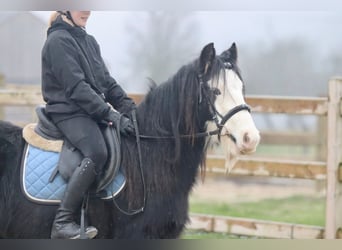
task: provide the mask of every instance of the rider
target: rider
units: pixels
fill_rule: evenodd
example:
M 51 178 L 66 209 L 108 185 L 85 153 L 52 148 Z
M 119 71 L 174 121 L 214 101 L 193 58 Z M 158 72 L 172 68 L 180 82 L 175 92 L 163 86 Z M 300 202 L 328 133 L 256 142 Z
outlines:
M 74 215 L 80 209 L 83 198 L 96 177 L 102 170 L 107 158 L 107 151 L 105 142 L 97 122 L 104 120 L 110 124 L 119 124 L 121 134 L 127 135 L 134 133 L 134 127 L 130 119 L 120 114 L 127 114 L 135 107 L 135 103 L 126 94 L 116 81 L 110 75 L 101 56 L 100 48 L 94 37 L 88 34 L 85 29 L 86 24 L 91 12 L 87 11 L 59 11 L 52 14 L 46 40 L 42 52 L 42 91 L 44 100 L 46 104 L 46 111 L 56 125 L 64 135 L 68 141 L 80 151 L 84 158 L 69 180 L 64 196 L 58 209 L 51 229 L 51 238 L 59 238 L 74 239 L 80 237 L 80 226 L 75 222 Z M 86 233 L 89 238 L 95 237 L 98 231 L 95 227 L 90 226 L 86 228 Z M 118 111 L 110 107 L 108 103 Z

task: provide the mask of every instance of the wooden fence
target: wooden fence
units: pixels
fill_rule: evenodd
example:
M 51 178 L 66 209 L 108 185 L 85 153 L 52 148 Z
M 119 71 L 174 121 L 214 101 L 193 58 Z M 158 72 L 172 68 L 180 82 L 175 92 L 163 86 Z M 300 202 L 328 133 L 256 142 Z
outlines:
M 342 79 L 333 78 L 329 82 L 329 97 L 319 98 L 287 97 L 261 96 L 247 96 L 246 101 L 252 108 L 253 112 L 285 114 L 310 115 L 325 117 L 325 130 L 317 137 L 324 140 L 326 156 L 323 161 L 286 160 L 288 159 L 277 160 L 266 158 L 247 157 L 239 160 L 232 171 L 233 175 L 263 176 L 319 180 L 326 180 L 326 223 L 324 228 L 312 226 L 239 218 L 198 214 L 191 214 L 191 222 L 188 227 L 194 229 L 199 229 L 211 232 L 223 232 L 241 235 L 276 238 L 324 238 L 329 239 L 342 238 L 342 112 Z M 36 88 L 24 87 L 17 92 L 7 88 L 0 89 L 0 106 L 34 106 L 43 103 L 40 90 Z M 208 156 L 207 171 L 214 174 L 224 174 L 225 159 L 215 156 Z M 286 140 L 290 137 L 297 138 L 297 141 L 302 141 L 308 135 L 292 135 L 286 134 L 281 136 L 266 132 L 261 135 L 264 140 Z M 132 94 L 130 96 L 139 102 L 144 96 Z M 310 135 L 306 143 L 311 143 L 316 140 Z M 326 137 L 321 138 L 324 133 Z

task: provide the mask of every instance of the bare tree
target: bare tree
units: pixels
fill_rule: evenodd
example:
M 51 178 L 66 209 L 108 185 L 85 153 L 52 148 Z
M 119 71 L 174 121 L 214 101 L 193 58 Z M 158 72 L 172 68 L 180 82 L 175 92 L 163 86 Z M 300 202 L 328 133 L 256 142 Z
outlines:
M 182 65 L 188 62 L 196 53 L 198 46 L 197 42 L 198 32 L 198 27 L 196 22 L 190 14 L 186 13 L 151 12 L 146 16 L 146 29 L 131 24 L 127 27 L 131 38 L 128 47 L 129 61 L 125 63 L 135 74 L 136 79 L 150 78 L 158 84 L 168 79 Z
M 256 46 L 250 49 L 245 48 L 241 49 L 241 67 L 243 70 L 244 79 L 247 85 L 247 90 L 248 94 L 274 95 L 287 96 L 326 96 L 328 88 L 327 84 L 330 77 L 341 73 L 342 63 L 342 57 L 337 53 L 333 52 L 325 58 L 315 51 L 309 43 L 302 39 L 290 39 L 292 40 L 275 41 L 271 47 Z M 292 116 L 288 115 L 280 121 L 278 115 L 263 115 L 263 123 L 267 129 L 276 129 L 281 125 L 285 126 L 289 129 L 294 129 L 307 131 L 317 125 L 317 122 L 313 122 L 312 117 L 310 119 L 302 116 Z
M 244 69 L 249 92 L 255 94 L 279 95 L 298 96 L 319 96 L 327 94 L 327 68 L 322 66 L 322 60 L 308 43 L 303 40 L 288 40 L 275 42 L 272 47 L 266 48 L 262 48 L 256 47 L 249 51 L 243 50 L 244 55 L 243 66 L 240 66 Z

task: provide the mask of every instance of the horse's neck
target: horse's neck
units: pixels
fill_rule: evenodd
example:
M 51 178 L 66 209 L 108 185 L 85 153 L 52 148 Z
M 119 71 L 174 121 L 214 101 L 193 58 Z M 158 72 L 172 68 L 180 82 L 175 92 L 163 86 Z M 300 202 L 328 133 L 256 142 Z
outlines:
M 195 138 L 193 142 L 190 138 L 184 138 L 180 139 L 180 152 L 178 160 L 174 162 L 175 156 L 175 141 L 173 138 L 161 139 L 147 139 L 142 139 L 143 163 L 144 166 L 149 173 L 149 176 L 146 181 L 150 188 L 163 186 L 163 191 L 166 194 L 172 194 L 172 192 L 179 192 L 183 194 L 187 194 L 193 186 L 200 166 L 204 157 L 205 138 Z M 156 136 L 157 134 L 161 135 L 161 133 L 157 133 L 150 126 L 154 121 L 150 121 L 147 119 L 158 118 L 154 115 L 151 117 L 145 115 L 149 113 L 144 109 L 149 107 L 145 104 L 140 104 L 137 110 L 137 117 L 139 125 L 140 135 L 149 135 Z M 181 134 L 184 132 L 180 131 L 178 132 Z M 172 135 L 171 130 L 170 133 Z

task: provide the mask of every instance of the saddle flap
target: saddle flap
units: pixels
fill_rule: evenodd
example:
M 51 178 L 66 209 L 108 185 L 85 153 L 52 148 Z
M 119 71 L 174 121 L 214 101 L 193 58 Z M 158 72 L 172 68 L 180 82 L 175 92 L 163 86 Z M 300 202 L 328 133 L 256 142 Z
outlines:
M 104 189 L 112 182 L 118 171 L 120 166 L 121 158 L 121 154 L 119 138 L 116 131 L 113 127 L 106 126 L 102 131 L 106 144 L 108 151 L 108 158 L 104 167 L 103 173 L 97 178 L 98 180 L 96 184 L 96 192 L 99 192 Z M 71 176 L 76 168 L 81 162 L 84 156 L 65 139 L 58 164 L 58 170 L 62 176 L 65 180 L 69 180 Z
M 106 126 L 104 130 L 103 131 L 103 135 L 107 146 L 108 152 L 108 158 L 106 163 L 105 170 L 103 174 L 97 184 L 96 191 L 99 192 L 112 182 L 118 171 L 120 167 L 121 159 L 121 147 L 120 143 L 119 136 L 116 131 L 112 126 Z
M 57 165 L 58 171 L 65 180 L 68 181 L 72 175 L 75 170 L 77 166 L 79 166 L 84 157 L 82 155 L 76 148 L 72 146 L 70 142 L 68 140 L 64 139 L 64 143 L 60 154 L 59 160 Z

